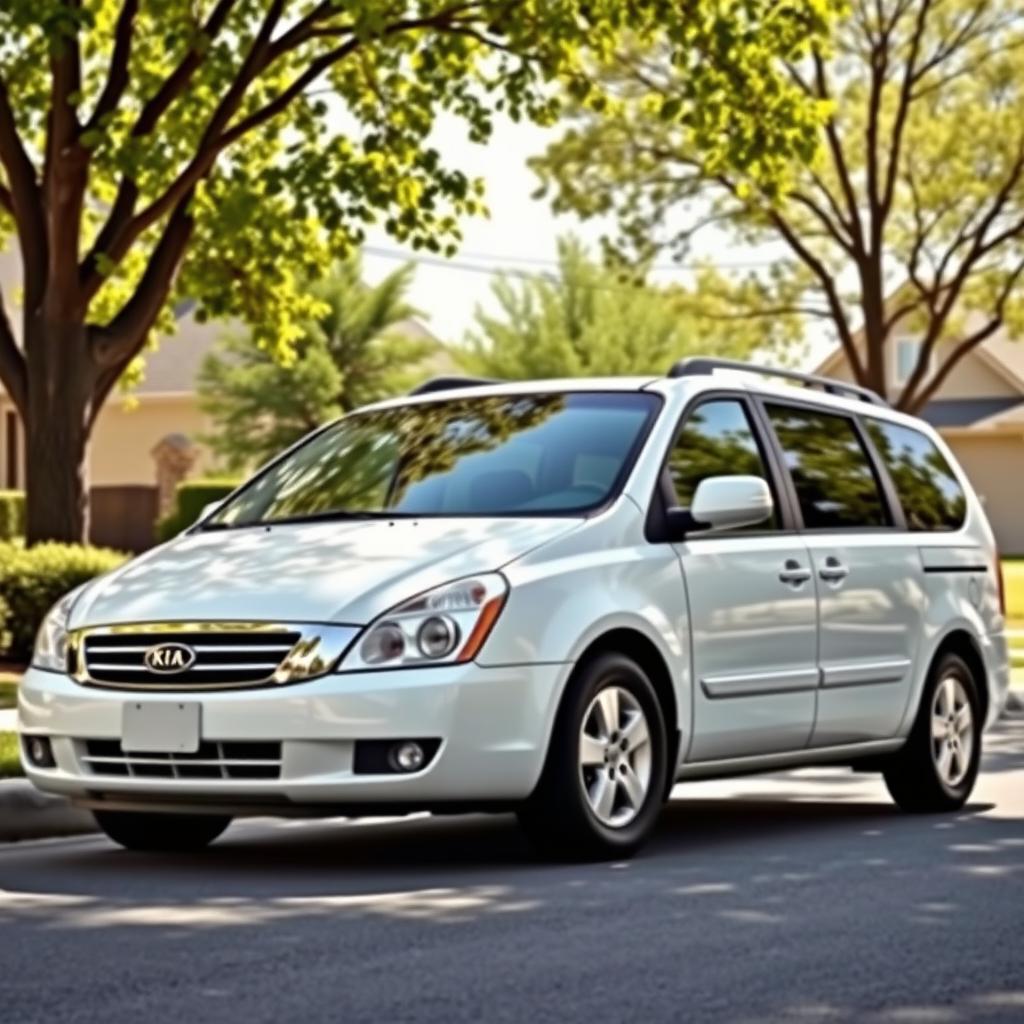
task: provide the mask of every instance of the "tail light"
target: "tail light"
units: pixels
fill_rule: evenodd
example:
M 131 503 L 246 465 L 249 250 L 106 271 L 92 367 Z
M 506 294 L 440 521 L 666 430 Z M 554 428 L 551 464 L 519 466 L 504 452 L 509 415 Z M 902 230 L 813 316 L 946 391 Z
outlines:
M 1005 619 L 1006 613 L 1006 596 L 1004 575 L 1002 561 L 997 550 L 995 556 L 994 570 L 998 591 L 998 596 L 1000 613 Z

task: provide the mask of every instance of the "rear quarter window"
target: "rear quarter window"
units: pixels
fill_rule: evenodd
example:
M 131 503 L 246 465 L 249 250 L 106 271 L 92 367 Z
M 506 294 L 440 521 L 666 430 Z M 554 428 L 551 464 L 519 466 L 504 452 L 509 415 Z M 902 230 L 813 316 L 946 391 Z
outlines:
M 800 407 L 769 404 L 766 409 L 790 474 L 798 501 L 804 526 L 808 530 L 863 529 L 891 526 L 888 509 L 870 460 L 852 418 Z
M 893 482 L 910 531 L 918 532 L 949 531 L 958 529 L 964 524 L 966 513 L 966 497 L 948 462 L 933 441 L 921 432 L 906 426 L 869 418 L 865 424 L 869 435 Z

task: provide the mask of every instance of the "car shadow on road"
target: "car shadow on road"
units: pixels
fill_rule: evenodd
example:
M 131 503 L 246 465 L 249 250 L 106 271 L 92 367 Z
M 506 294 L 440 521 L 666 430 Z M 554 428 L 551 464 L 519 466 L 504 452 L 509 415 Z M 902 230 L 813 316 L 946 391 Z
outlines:
M 557 863 L 539 856 L 524 838 L 512 815 L 477 815 L 442 818 L 419 817 L 381 822 L 318 822 L 238 823 L 216 846 L 195 855 L 132 854 L 97 839 L 48 853 L 50 891 L 118 899 L 129 871 L 135 883 L 159 893 L 165 880 L 176 884 L 201 879 L 209 896 L 244 895 L 248 898 L 277 898 L 327 892 L 352 894 L 435 886 L 481 884 L 498 877 L 529 886 L 531 875 L 546 878 L 552 873 L 591 874 L 626 865 Z M 835 846 L 849 854 L 864 837 L 886 835 L 908 839 L 941 826 L 946 841 L 988 830 L 979 816 L 992 806 L 975 802 L 956 815 L 939 818 L 905 816 L 888 803 L 808 797 L 804 791 L 774 793 L 769 797 L 673 799 L 665 807 L 651 841 L 634 862 L 658 871 L 690 872 L 726 859 L 736 865 L 786 859 L 809 842 L 825 850 Z

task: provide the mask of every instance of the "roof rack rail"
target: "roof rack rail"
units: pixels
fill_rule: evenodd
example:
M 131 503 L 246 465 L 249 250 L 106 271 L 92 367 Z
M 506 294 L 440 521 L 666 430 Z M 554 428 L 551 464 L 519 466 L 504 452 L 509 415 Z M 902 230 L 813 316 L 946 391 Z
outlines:
M 691 357 L 676 362 L 669 370 L 667 376 L 671 378 L 690 376 L 709 375 L 718 370 L 731 370 L 766 376 L 778 377 L 801 383 L 806 387 L 819 387 L 829 394 L 856 398 L 874 405 L 888 407 L 888 403 L 874 391 L 868 388 L 827 377 L 786 369 L 765 367 L 761 365 L 734 360 L 709 357 Z
M 496 379 L 455 376 L 440 376 L 426 380 L 409 391 L 409 396 L 416 396 L 428 394 L 440 391 L 451 390 L 502 383 Z

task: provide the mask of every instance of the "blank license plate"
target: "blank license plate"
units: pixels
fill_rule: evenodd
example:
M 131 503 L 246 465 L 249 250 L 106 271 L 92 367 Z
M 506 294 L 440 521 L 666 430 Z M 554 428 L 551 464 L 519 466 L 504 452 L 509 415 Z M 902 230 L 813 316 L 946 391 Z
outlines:
M 133 702 L 124 704 L 122 726 L 121 750 L 139 753 L 194 753 L 198 751 L 200 742 L 200 717 L 201 705 L 197 702 L 168 702 Z

